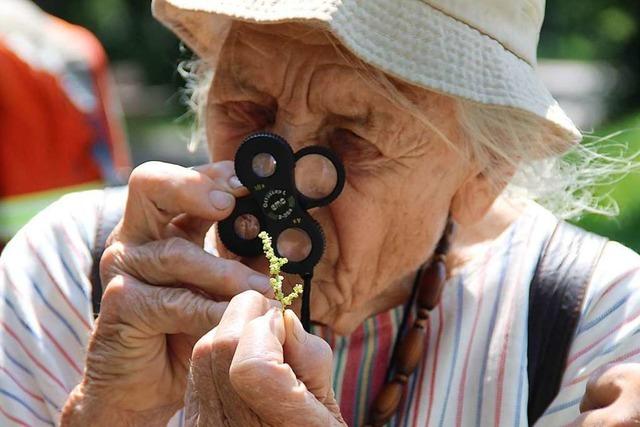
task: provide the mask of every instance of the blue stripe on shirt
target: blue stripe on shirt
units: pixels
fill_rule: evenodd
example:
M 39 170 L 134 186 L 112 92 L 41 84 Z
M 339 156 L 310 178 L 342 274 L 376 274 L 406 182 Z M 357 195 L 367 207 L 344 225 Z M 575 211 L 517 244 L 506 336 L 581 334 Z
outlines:
M 71 281 L 80 291 L 85 300 L 89 302 L 89 291 L 84 288 L 81 282 L 77 280 L 77 274 L 74 274 L 68 263 L 67 263 L 65 259 L 66 257 L 61 255 L 68 251 L 66 251 L 66 247 L 59 239 L 55 240 L 56 253 L 61 254 L 58 259 L 60 260 L 68 276 Z
M 35 417 L 39 420 L 48 425 L 54 426 L 54 424 L 48 419 L 39 414 L 29 405 L 22 399 L 16 395 L 4 389 L 0 388 L 0 394 L 7 396 L 10 399 L 16 402 L 22 406 L 26 409 Z
M 631 295 L 630 293 L 615 303 L 614 305 L 598 316 L 590 321 L 579 327 L 578 332 L 577 330 L 576 336 L 590 329 L 595 326 L 614 312 L 627 302 Z
M 484 380 L 486 372 L 491 341 L 491 335 L 494 331 L 497 317 L 498 308 L 500 304 L 503 289 L 505 282 L 506 273 L 511 260 L 511 251 L 508 251 L 507 254 L 504 258 L 500 275 L 499 285 L 494 302 L 489 326 L 485 340 L 484 356 L 479 376 L 480 379 L 478 397 L 476 408 L 476 427 L 480 427 L 482 424 L 482 413 L 484 394 Z M 510 233 L 506 247 L 511 248 L 512 243 L 515 232 L 515 228 L 513 228 Z
M 451 388 L 453 381 L 453 376 L 457 367 L 456 363 L 457 359 L 461 335 L 461 326 L 463 311 L 463 297 L 464 281 L 461 275 L 458 281 L 457 299 L 458 301 L 456 312 L 456 326 L 454 342 L 454 348 L 453 355 L 451 359 L 451 364 L 444 402 L 439 424 L 440 427 L 444 425 L 445 416 Z
M 22 364 L 15 358 L 8 353 L 6 349 L 3 349 L 4 351 L 5 356 L 14 364 L 19 368 L 28 374 L 33 377 L 34 375 L 32 371 Z
M 515 419 L 514 426 L 519 426 L 521 417 L 522 409 L 522 402 L 524 391 L 525 378 L 528 374 L 527 367 L 527 357 L 528 336 L 525 334 L 523 337 L 523 345 L 520 357 L 519 365 L 520 365 L 519 379 L 518 383 L 517 396 L 515 412 Z
M 55 309 L 47 300 L 41 290 L 38 286 L 34 280 L 30 280 L 33 287 L 36 292 L 42 301 L 57 318 L 64 324 L 71 334 L 76 340 L 80 346 L 83 346 L 82 341 L 77 333 L 73 328 L 69 321 L 62 316 L 60 312 Z
M 81 294 L 87 302 L 88 300 L 89 302 L 89 298 L 87 290 L 83 287 L 81 283 L 77 280 L 72 271 L 68 265 L 65 261 L 64 257 L 60 257 L 63 267 L 72 283 L 79 289 Z
M 570 408 L 579 404 L 581 403 L 582 397 L 581 397 L 571 401 L 560 404 L 557 405 L 550 408 L 544 413 L 543 417 L 563 410 Z
M 12 302 L 10 301 L 6 295 L 5 295 L 3 299 L 8 307 L 9 307 L 16 317 L 21 325 L 33 336 L 39 340 L 43 339 L 27 324 L 19 314 L 16 309 Z

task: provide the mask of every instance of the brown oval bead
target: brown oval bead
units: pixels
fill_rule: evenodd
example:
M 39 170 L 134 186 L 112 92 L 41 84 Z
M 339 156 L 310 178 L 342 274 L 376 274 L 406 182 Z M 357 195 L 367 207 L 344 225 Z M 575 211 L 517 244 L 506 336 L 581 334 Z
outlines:
M 426 329 L 427 325 L 429 321 L 429 317 L 428 316 L 426 317 L 418 317 L 415 321 L 414 326 L 422 329 Z M 425 309 L 424 309 L 425 311 L 427 310 Z
M 402 341 L 400 349 L 398 353 L 397 364 L 396 368 L 399 373 L 409 376 L 414 372 L 422 357 L 425 345 L 425 330 L 414 325 L 408 332 Z
M 393 382 L 396 382 L 405 385 L 407 382 L 409 378 L 410 377 L 406 375 L 401 373 L 396 373 L 396 374 L 393 379 Z
M 404 385 L 394 382 L 386 383 L 381 391 L 378 395 L 371 409 L 369 422 L 374 426 L 381 426 L 388 422 L 395 413 L 402 397 L 404 389 Z
M 418 307 L 432 310 L 439 302 L 443 286 L 446 279 L 446 267 L 444 262 L 436 261 L 431 264 L 426 270 L 422 279 L 417 301 Z
M 417 318 L 420 320 L 428 320 L 430 316 L 430 311 L 425 308 L 418 308 L 417 311 Z

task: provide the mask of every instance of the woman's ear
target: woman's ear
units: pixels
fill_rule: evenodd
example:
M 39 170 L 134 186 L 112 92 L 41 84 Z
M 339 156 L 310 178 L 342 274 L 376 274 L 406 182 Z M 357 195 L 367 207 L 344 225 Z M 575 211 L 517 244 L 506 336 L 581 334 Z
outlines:
M 514 174 L 516 169 L 514 165 L 505 165 L 493 171 L 490 175 L 487 169 L 475 173 L 467 178 L 458 189 L 452 200 L 450 211 L 455 222 L 463 226 L 471 225 L 481 220 L 487 212 L 495 200 L 502 192 Z

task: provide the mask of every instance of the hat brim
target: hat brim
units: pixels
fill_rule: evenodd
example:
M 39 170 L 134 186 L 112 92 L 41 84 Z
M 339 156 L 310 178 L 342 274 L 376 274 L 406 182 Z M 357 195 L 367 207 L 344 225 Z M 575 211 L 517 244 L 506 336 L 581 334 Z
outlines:
M 364 2 L 356 0 L 327 1 L 323 0 L 285 0 L 265 2 L 261 0 L 153 0 L 153 10 L 157 18 L 171 29 L 200 56 L 205 58 L 214 55 L 223 39 L 222 35 L 230 19 L 261 23 L 306 22 L 322 26 L 331 32 L 345 47 L 362 60 L 397 78 L 418 86 L 484 104 L 518 109 L 541 118 L 541 124 L 570 146 L 582 140 L 580 132 L 554 99 L 537 74 L 534 67 L 508 50 L 497 41 L 462 22 L 422 2 L 411 0 L 368 0 Z

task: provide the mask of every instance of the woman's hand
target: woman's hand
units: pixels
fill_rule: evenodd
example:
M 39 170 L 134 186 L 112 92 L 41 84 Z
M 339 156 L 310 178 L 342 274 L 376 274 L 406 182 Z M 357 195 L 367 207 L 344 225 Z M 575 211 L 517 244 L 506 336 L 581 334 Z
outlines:
M 232 162 L 222 162 L 191 169 L 160 163 L 148 163 L 137 168 L 130 177 L 128 198 L 123 218 L 112 234 L 100 265 L 102 282 L 105 286 L 100 314 L 90 339 L 84 376 L 67 401 L 62 416 L 62 425 L 164 425 L 183 404 L 192 349 L 198 339 L 217 324 L 231 298 L 248 289 L 254 289 L 268 295 L 272 292 L 267 278 L 236 261 L 222 259 L 206 253 L 202 248 L 205 234 L 212 224 L 228 216 L 233 209 L 235 197 L 247 192 L 235 178 Z
M 608 365 L 594 374 L 587 384 L 585 394 L 580 405 L 581 414 L 571 426 L 591 427 L 612 426 L 623 427 L 640 426 L 640 363 L 625 363 L 613 365 Z
M 332 352 L 327 343 L 320 338 L 305 332 L 298 318 L 289 309 L 283 315 L 276 303 L 255 292 L 250 291 L 240 294 L 232 299 L 218 326 L 201 338 L 195 346 L 193 353 L 189 389 L 185 398 L 187 425 L 192 427 L 217 426 L 345 426 L 334 396 L 331 381 Z

